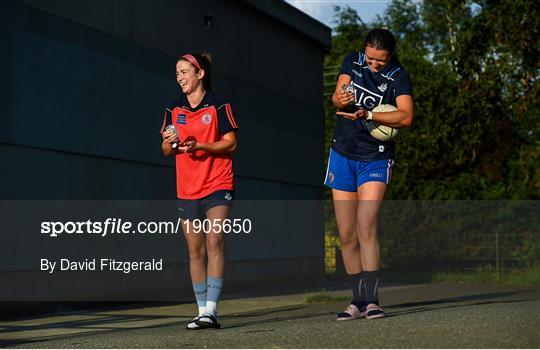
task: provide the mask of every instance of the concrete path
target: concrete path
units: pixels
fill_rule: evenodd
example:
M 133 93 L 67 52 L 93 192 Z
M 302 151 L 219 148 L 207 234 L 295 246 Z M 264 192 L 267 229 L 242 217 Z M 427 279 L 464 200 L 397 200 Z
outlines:
M 389 317 L 376 320 L 335 321 L 335 313 L 341 311 L 349 303 L 342 301 L 308 304 L 304 303 L 305 294 L 223 300 L 220 304 L 221 330 L 186 331 L 185 326 L 196 310 L 193 304 L 185 304 L 91 310 L 6 321 L 0 321 L 0 346 L 14 348 L 255 348 L 486 348 L 540 348 L 540 296 L 537 290 L 503 288 L 490 286 L 438 284 L 425 284 L 381 288 L 381 298 Z M 348 291 L 336 291 L 329 293 L 337 300 L 350 296 Z

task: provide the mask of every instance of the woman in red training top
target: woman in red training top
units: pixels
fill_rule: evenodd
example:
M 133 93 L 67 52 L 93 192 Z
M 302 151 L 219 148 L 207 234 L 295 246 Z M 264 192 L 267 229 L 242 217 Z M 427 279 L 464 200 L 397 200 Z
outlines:
M 225 262 L 224 251 L 224 241 L 221 223 L 229 217 L 234 193 L 232 154 L 237 148 L 236 123 L 230 104 L 212 91 L 212 75 L 210 58 L 205 55 L 195 54 L 185 54 L 176 63 L 176 77 L 182 91 L 180 98 L 170 103 L 165 112 L 165 118 L 161 132 L 163 137 L 162 150 L 165 156 L 173 155 L 176 160 L 176 173 L 178 208 L 189 251 L 190 261 L 190 274 L 199 310 L 198 315 L 187 325 L 187 329 L 220 328 L 217 318 L 217 304 L 222 288 Z M 206 234 L 201 230 L 196 230 L 193 220 L 210 220 L 211 232 Z M 176 129 L 177 134 L 165 127 L 172 124 Z

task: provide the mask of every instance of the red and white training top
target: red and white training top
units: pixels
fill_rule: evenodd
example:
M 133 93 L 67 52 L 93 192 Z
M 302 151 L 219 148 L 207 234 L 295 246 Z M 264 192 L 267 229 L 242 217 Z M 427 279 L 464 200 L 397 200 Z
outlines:
M 224 135 L 232 131 L 236 131 L 238 127 L 232 111 L 231 105 L 218 95 L 212 92 L 207 91 L 203 99 L 197 107 L 191 108 L 187 99 L 184 95 L 169 104 L 165 111 L 163 125 L 161 129 L 162 134 L 167 125 L 172 124 L 177 129 L 180 142 L 193 140 L 199 143 L 208 143 L 220 141 Z M 175 155 L 176 163 L 176 173 L 177 197 L 183 199 L 199 199 L 205 197 L 218 190 L 234 190 L 232 154 L 214 154 L 204 151 L 197 151 L 189 153 L 181 153 L 176 151 Z

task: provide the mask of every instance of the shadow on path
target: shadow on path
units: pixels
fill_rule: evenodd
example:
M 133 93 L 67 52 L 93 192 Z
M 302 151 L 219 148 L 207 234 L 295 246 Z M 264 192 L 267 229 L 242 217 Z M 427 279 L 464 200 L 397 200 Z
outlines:
M 154 315 L 104 314 L 93 312 L 78 314 L 85 317 L 98 317 L 95 319 L 66 321 L 62 322 L 55 322 L 37 325 L 18 325 L 0 324 L 0 347 L 7 347 L 19 344 L 27 344 L 53 340 L 74 338 L 84 336 L 93 336 L 106 333 L 123 332 L 131 330 L 173 327 L 184 328 L 186 322 L 191 319 L 193 315 Z M 390 310 L 386 317 L 393 317 L 411 314 L 463 307 L 507 303 L 517 303 L 538 300 L 533 298 L 526 298 L 510 300 L 502 300 L 521 294 L 529 294 L 535 292 L 530 290 L 522 290 L 518 291 L 490 293 L 469 295 L 455 297 L 390 305 L 384 307 Z M 287 313 L 297 313 L 303 309 L 307 311 L 310 307 L 306 304 L 288 307 L 280 307 L 220 316 L 220 319 L 230 320 L 231 324 L 221 328 L 223 330 L 233 329 L 255 325 L 270 324 L 285 321 L 298 320 L 330 316 L 334 316 L 336 312 L 330 311 L 287 315 Z M 17 332 L 48 329 L 84 329 L 88 332 L 69 334 L 58 334 L 49 336 L 27 337 L 5 341 L 5 335 L 12 335 Z M 148 321 L 149 320 L 164 320 L 161 324 L 146 326 L 113 326 L 117 324 L 132 322 Z M 265 332 L 273 332 L 273 328 L 264 330 L 246 330 L 250 333 Z M 242 322 L 233 322 L 238 318 L 249 319 Z M 270 316 L 263 319 L 248 320 L 262 316 Z M 79 315 L 70 313 L 64 316 L 75 316 Z

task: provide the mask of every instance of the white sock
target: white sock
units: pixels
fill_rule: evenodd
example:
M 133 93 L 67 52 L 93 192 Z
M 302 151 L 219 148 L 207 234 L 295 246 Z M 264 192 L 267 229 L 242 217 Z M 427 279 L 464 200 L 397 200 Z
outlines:
M 206 307 L 202 306 L 203 307 L 199 306 L 198 309 L 198 313 L 199 313 L 198 315 L 200 316 L 206 312 Z
M 218 315 L 217 314 L 217 302 L 209 301 L 208 300 L 206 304 L 206 308 L 205 312 L 214 316 Z

